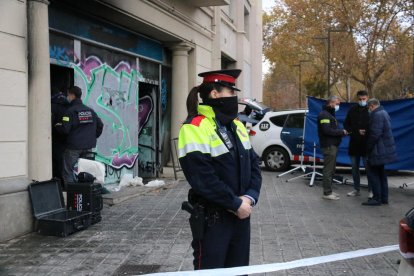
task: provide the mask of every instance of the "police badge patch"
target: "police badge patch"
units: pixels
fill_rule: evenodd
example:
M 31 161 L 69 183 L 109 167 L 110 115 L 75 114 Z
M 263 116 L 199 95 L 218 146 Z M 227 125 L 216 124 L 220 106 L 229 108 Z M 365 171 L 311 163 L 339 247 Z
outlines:
M 86 111 L 82 111 L 78 112 L 78 117 L 80 125 L 81 124 L 93 123 L 93 120 L 92 111 L 88 111 L 90 110 Z

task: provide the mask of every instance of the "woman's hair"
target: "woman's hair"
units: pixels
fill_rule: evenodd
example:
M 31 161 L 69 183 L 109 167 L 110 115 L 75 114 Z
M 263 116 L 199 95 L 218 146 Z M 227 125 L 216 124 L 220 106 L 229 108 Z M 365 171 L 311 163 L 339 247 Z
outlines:
M 188 116 L 187 114 L 187 120 L 192 117 L 196 116 L 198 113 L 197 109 L 198 105 L 198 93 L 200 94 L 200 98 L 201 98 L 203 102 L 207 99 L 208 99 L 209 95 L 212 90 L 217 90 L 218 92 L 222 92 L 223 86 L 217 83 L 203 83 L 199 86 L 193 87 L 190 91 L 188 95 L 186 103 Z

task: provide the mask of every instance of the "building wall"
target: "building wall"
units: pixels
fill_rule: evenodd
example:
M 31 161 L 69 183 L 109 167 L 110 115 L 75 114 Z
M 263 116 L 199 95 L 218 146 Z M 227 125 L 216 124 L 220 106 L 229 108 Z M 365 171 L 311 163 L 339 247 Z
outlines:
M 229 1 L 230 5 L 209 7 L 195 7 L 194 1 L 166 0 L 138 1 L 132 0 L 101 0 L 97 2 L 108 8 L 118 11 L 119 15 L 111 15 L 111 19 L 115 22 L 120 22 L 164 43 L 167 46 L 185 42 L 191 48 L 188 53 L 188 75 L 179 77 L 188 79 L 188 85 L 172 86 L 172 94 L 180 93 L 180 96 L 173 100 L 173 109 L 171 127 L 173 136 L 177 136 L 179 126 L 185 118 L 185 97 L 191 87 L 198 85 L 202 80 L 196 75 L 202 71 L 222 69 L 220 60 L 223 55 L 234 63 L 229 68 L 237 67 L 244 70 L 238 81 L 238 85 L 242 90 L 240 96 L 254 97 L 260 100 L 262 91 L 261 82 L 261 0 L 251 0 Z M 139 21 L 139 25 L 124 19 L 124 15 Z M 177 93 L 177 89 L 184 90 Z
M 249 84 L 245 89 L 246 96 L 254 96 L 261 100 L 261 51 L 262 47 L 261 0 L 250 0 L 230 1 L 230 6 L 204 7 L 198 8 L 188 4 L 192 1 L 170 0 L 155 0 L 150 2 L 144 1 L 139 4 L 133 0 L 118 1 L 114 0 L 101 0 L 104 2 L 121 10 L 125 11 L 145 22 L 150 22 L 155 28 L 160 29 L 164 32 L 174 34 L 177 40 L 187 41 L 195 44 L 197 55 L 194 75 L 206 70 L 220 69 L 213 59 L 215 51 L 221 52 L 240 64 L 242 70 L 246 62 L 252 74 L 242 74 L 239 82 Z M 244 6 L 249 12 L 249 24 L 245 26 Z M 249 33 L 249 40 L 245 39 L 240 43 L 237 38 L 238 34 L 245 37 L 245 33 Z M 215 24 L 215 15 L 220 15 L 219 25 Z M 217 35 L 221 44 L 213 44 Z M 197 77 L 196 82 L 202 80 Z M 220 10 L 216 14 L 214 10 Z M 253 82 L 253 78 L 258 79 Z M 189 83 L 196 85 L 197 83 Z
M 252 5 L 255 5 L 250 14 L 250 41 L 251 51 L 250 55 L 251 59 L 251 74 L 250 76 L 252 88 L 251 89 L 251 97 L 256 99 L 259 103 L 263 101 L 262 68 L 262 50 L 263 46 L 262 31 L 262 0 L 252 0 Z
M 1 18 L 0 23 L 0 50 L 2 54 L 0 56 L 0 82 L 2 87 L 0 95 L 0 118 L 8 118 L 0 120 L 0 157 L 3 162 L 0 168 L 0 178 L 26 176 L 27 172 L 27 154 L 26 150 L 27 144 L 27 62 L 25 54 L 27 41 L 26 38 L 26 4 L 16 0 L 7 0 L 0 3 Z
M 195 1 L 189 0 L 108 0 L 86 1 L 50 0 L 51 5 L 64 6 L 75 13 L 106 22 L 159 42 L 171 58 L 167 61 L 160 61 L 160 72 L 167 79 L 161 79 L 158 85 L 160 92 L 158 101 L 162 119 L 160 144 L 168 145 L 169 138 L 175 135 L 185 116 L 185 99 L 190 88 L 202 82 L 197 74 L 203 71 L 221 69 L 222 57 L 230 61 L 229 68 L 241 68 L 243 72 L 237 84 L 243 91 L 240 95 L 261 99 L 261 0 L 222 1 L 231 4 L 225 6 L 195 7 Z M 43 77 L 40 81 L 36 72 L 29 72 L 27 54 L 31 54 L 31 49 L 27 49 L 28 41 L 27 13 L 30 14 L 30 3 L 47 8 L 47 1 L 21 0 L 0 0 L 0 51 L 8 55 L 0 55 L 0 118 L 8 118 L 0 121 L 0 133 L 0 222 L 0 241 L 26 233 L 32 229 L 32 216 L 27 191 L 29 166 L 28 153 L 32 148 L 28 142 L 42 137 L 39 133 L 29 134 L 36 130 L 36 125 L 44 126 L 51 125 L 47 115 L 39 117 L 45 122 L 33 122 L 28 120 L 28 110 L 39 110 L 28 105 L 30 80 L 43 82 L 51 80 Z M 68 63 L 75 71 L 75 83 L 83 87 L 93 105 L 101 109 L 105 103 L 105 97 L 114 93 L 108 88 L 121 88 L 132 83 L 133 93 L 136 82 L 147 78 L 140 69 L 139 57 L 134 56 L 133 63 L 129 62 L 130 69 L 120 70 L 119 63 L 113 64 L 105 60 L 97 61 L 87 69 L 84 65 L 99 53 L 82 56 Z M 110 87 L 106 87 L 107 94 L 95 93 L 91 83 L 93 74 L 100 74 L 99 70 L 113 76 Z M 50 156 L 35 155 L 38 161 L 50 166 Z M 122 113 L 125 107 L 136 102 L 119 102 L 117 113 Z M 84 50 L 83 41 L 74 43 L 74 52 Z M 57 63 L 62 60 L 52 55 L 60 53 L 51 48 L 51 62 Z M 129 153 L 130 145 L 119 148 L 122 143 L 118 143 L 118 148 L 125 153 Z M 108 131 L 116 131 L 121 124 L 112 124 Z M 36 29 L 47 30 L 46 20 Z M 124 118 L 128 124 L 134 124 L 128 118 Z M 123 100 L 121 96 L 117 98 L 113 95 L 115 100 Z M 177 117 L 173 110 L 180 110 Z M 116 51 L 119 45 L 112 45 Z M 28 37 L 40 37 L 35 34 Z M 131 143 L 137 143 L 134 137 Z M 164 159 L 169 155 L 162 154 Z M 46 133 L 45 142 L 49 137 Z M 138 129 L 132 129 L 133 134 Z
M 28 167 L 28 94 L 27 53 L 26 49 L 27 37 L 26 5 L 25 1 L 9 0 L 2 0 L 0 4 L 0 55 L 0 179 L 0 241 L 31 231 L 32 225 L 31 212 L 28 195 L 26 191 L 29 182 L 27 178 Z

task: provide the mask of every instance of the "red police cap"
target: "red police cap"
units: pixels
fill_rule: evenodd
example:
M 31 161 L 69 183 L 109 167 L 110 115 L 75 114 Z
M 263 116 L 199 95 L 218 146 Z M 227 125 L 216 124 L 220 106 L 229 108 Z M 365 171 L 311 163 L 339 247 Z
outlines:
M 197 75 L 204 78 L 203 79 L 203 83 L 218 83 L 231 89 L 236 91 L 240 91 L 241 90 L 235 87 L 236 81 L 236 80 L 239 76 L 242 70 L 238 69 L 229 69 L 227 70 L 220 70 L 204 72 Z

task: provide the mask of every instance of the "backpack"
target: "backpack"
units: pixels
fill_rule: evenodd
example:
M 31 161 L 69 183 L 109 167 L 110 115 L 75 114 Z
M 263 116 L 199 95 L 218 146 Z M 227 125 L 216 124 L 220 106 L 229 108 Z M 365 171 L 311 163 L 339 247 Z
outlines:
M 78 182 L 83 183 L 93 183 L 96 178 L 91 174 L 87 172 L 81 172 L 77 175 L 78 181 Z

